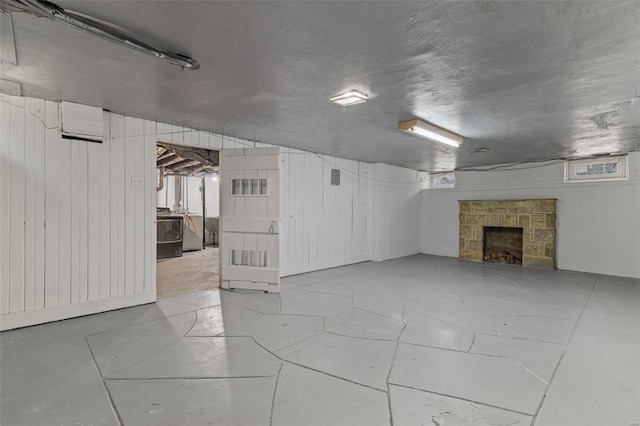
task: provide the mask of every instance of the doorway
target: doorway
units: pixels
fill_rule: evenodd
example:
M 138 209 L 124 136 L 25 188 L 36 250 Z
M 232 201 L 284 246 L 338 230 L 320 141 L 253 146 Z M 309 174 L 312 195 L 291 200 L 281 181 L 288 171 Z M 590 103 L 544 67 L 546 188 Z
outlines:
M 157 180 L 157 244 L 156 279 L 157 297 L 162 298 L 197 291 L 219 288 L 219 208 L 219 155 L 218 151 L 174 145 L 158 141 L 156 150 Z

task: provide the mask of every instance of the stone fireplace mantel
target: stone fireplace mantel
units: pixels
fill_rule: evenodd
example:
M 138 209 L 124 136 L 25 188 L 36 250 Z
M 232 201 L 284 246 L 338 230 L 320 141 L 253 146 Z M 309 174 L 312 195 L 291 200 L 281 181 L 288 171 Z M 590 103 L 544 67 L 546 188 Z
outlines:
M 484 226 L 522 228 L 523 232 L 522 238 L 523 252 L 522 266 L 542 266 L 550 268 L 555 268 L 556 236 L 556 219 L 557 199 L 526 199 L 522 200 L 459 200 L 459 258 L 483 262 Z

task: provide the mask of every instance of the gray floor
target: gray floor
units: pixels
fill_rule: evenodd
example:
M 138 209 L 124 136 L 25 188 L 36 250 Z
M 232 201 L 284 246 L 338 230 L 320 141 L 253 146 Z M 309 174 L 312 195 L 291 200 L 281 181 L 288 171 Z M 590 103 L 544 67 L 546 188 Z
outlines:
M 512 266 L 479 264 L 431 256 L 415 256 L 382 263 L 366 263 L 282 279 L 282 295 L 211 290 L 162 299 L 159 303 L 3 333 L 1 337 L 1 425 L 7 425 L 344 425 L 563 425 L 637 425 L 640 418 L 640 281 L 560 271 L 545 271 Z

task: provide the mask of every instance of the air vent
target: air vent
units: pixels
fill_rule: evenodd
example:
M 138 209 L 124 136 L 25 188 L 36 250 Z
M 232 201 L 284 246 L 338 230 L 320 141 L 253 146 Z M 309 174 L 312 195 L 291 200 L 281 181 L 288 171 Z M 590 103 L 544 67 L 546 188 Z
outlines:
M 100 108 L 79 104 L 67 102 L 61 102 L 59 111 L 60 113 L 60 129 L 63 138 L 102 143 L 104 139 L 104 133 L 103 110 Z
M 338 169 L 332 169 L 331 172 L 331 185 L 336 185 L 336 186 L 340 185 L 340 170 Z

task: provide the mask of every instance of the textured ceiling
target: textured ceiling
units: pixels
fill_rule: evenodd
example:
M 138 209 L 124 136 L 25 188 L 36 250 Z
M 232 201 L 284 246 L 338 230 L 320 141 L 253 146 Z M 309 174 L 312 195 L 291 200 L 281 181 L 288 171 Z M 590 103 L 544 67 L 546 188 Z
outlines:
M 59 1 L 57 5 L 117 24 L 158 47 L 191 56 L 202 65 L 197 71 L 184 70 L 152 57 L 122 47 L 45 18 L 13 12 L 19 66 L 2 65 L 2 78 L 22 82 L 24 95 L 56 100 L 61 99 L 98 106 L 117 112 L 249 139 L 370 162 L 382 162 L 423 170 L 448 170 L 452 168 L 640 150 L 640 1 L 595 1 L 375 1 L 371 2 L 171 1 Z M 417 116 L 465 136 L 465 143 L 457 150 L 398 132 L 397 123 Z M 328 98 L 347 89 L 358 89 L 371 95 L 368 103 L 347 107 L 330 104 Z M 476 154 L 467 152 L 482 146 L 490 151 Z

